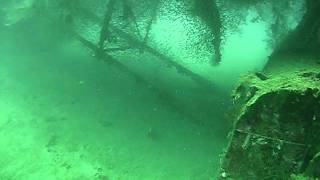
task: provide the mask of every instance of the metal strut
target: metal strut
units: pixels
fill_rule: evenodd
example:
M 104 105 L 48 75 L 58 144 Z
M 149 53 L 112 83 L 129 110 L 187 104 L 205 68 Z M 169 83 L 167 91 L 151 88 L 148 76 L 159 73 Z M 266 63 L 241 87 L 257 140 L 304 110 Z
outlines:
M 161 53 L 152 47 L 147 45 L 144 41 L 141 41 L 133 36 L 118 28 L 111 24 L 109 24 L 109 29 L 115 34 L 119 37 L 127 42 L 131 47 L 139 50 L 143 49 L 144 51 L 149 53 L 155 56 L 159 60 L 161 61 L 170 67 L 174 67 L 177 71 L 177 72 L 187 76 L 189 77 L 195 82 L 201 86 L 213 91 L 216 90 L 214 84 L 210 81 L 195 73 L 176 62 L 169 57 Z M 82 8 L 81 12 L 85 14 L 86 17 L 99 24 L 103 24 L 103 19 L 102 19 L 93 13 Z
M 98 58 L 103 61 L 114 66 L 120 70 L 124 73 L 132 77 L 136 80 L 137 83 L 141 84 L 145 87 L 146 87 L 150 90 L 155 92 L 158 94 L 158 98 L 171 107 L 177 112 L 186 117 L 194 123 L 199 124 L 203 123 L 200 119 L 190 112 L 186 110 L 185 106 L 183 103 L 179 103 L 179 101 L 163 89 L 160 88 L 151 83 L 146 80 L 140 75 L 131 70 L 125 65 L 120 61 L 104 52 L 102 52 Z M 99 50 L 99 47 L 94 44 L 81 36 L 75 32 L 72 32 L 74 37 L 78 40 L 86 47 L 95 52 Z

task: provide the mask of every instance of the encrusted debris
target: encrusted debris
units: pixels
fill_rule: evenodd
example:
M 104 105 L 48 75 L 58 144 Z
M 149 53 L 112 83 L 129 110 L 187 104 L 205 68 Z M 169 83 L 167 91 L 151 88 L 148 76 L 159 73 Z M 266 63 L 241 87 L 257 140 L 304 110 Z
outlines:
M 258 77 L 257 73 L 244 76 L 242 82 L 235 90 L 233 94 L 234 102 L 239 108 L 239 114 L 234 124 L 234 129 L 231 135 L 232 138 L 223 159 L 219 179 L 294 179 L 300 177 L 306 177 L 310 179 L 320 177 L 319 173 L 320 154 L 320 134 L 320 83 L 318 79 L 320 72 L 304 70 L 302 71 L 288 71 L 276 76 L 265 76 L 269 78 Z

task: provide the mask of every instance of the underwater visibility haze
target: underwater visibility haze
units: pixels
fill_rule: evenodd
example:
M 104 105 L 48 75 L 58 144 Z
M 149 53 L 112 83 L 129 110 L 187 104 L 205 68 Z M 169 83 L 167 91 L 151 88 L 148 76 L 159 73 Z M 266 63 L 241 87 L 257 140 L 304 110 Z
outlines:
M 1 0 L 0 8 L 0 179 L 7 180 L 153 180 L 276 179 L 320 179 L 320 92 L 320 53 L 320 0 L 314 0 L 145 0 Z

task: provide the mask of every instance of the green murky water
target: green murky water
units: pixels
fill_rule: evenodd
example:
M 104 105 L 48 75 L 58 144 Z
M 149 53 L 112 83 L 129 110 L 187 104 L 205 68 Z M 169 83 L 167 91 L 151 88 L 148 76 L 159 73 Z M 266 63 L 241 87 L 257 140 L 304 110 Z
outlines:
M 220 156 L 228 143 L 227 133 L 233 122 L 229 117 L 230 93 L 240 75 L 252 71 L 261 70 L 272 50 L 268 43 L 267 21 L 254 21 L 258 13 L 253 11 L 244 16 L 245 23 L 237 28 L 236 32 L 226 30 L 222 49 L 222 63 L 217 66 L 212 66 L 209 61 L 214 56 L 205 44 L 209 44 L 205 35 L 206 30 L 200 20 L 184 14 L 189 10 L 184 9 L 180 1 L 162 1 L 157 7 L 159 11 L 148 35 L 148 45 L 154 49 L 201 78 L 205 83 L 176 68 L 175 64 L 167 63 L 146 48 L 142 50 L 129 43 L 131 49 L 108 53 L 127 68 L 106 62 L 105 58 L 94 56 L 94 52 L 80 42 L 70 33 L 75 31 L 97 45 L 101 26 L 81 13 L 81 9 L 61 10 L 59 6 L 51 6 L 45 10 L 48 14 L 41 12 L 33 3 L 42 1 L 14 1 L 4 0 L 1 16 L 0 37 L 0 144 L 0 179 L 71 179 L 160 180 L 214 180 L 219 169 Z M 148 3 L 133 9 L 137 14 L 141 11 L 141 16 L 137 15 L 136 20 L 141 34 L 139 35 L 132 22 L 125 26 L 120 25 L 123 19 L 115 18 L 111 21 L 116 28 L 122 28 L 129 34 L 139 40 L 146 32 L 144 23 L 149 20 L 143 12 L 148 10 Z M 106 1 L 82 1 L 89 10 L 96 9 L 95 14 L 103 18 Z M 118 38 L 115 32 L 110 47 L 126 46 L 126 38 Z M 64 20 L 70 18 L 68 13 L 72 14 L 72 26 Z M 132 7 L 138 6 L 132 1 Z

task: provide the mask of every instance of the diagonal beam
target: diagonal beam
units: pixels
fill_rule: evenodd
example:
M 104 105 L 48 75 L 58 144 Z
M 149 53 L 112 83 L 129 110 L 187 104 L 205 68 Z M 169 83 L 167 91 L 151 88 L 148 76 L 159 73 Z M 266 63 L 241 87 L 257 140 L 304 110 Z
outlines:
M 99 43 L 98 41 L 98 46 L 102 52 L 102 50 L 105 42 L 107 40 L 110 35 L 109 28 L 110 23 L 112 19 L 113 12 L 116 0 L 110 0 L 107 5 L 107 10 L 102 23 L 102 27 L 100 32 Z
M 133 47 L 139 49 L 137 50 L 142 49 L 147 52 L 155 56 L 161 61 L 170 67 L 170 66 L 174 67 L 177 71 L 177 72 L 185 75 L 189 77 L 195 82 L 200 85 L 200 86 L 205 87 L 211 90 L 216 90 L 215 87 L 212 82 L 207 79 L 206 79 L 186 68 L 173 60 L 168 56 L 161 53 L 153 47 L 149 46 L 142 41 L 141 41 L 133 36 L 118 28 L 113 25 L 110 24 L 109 27 L 117 36 L 123 39 L 130 45 Z M 89 18 L 96 23 L 101 24 L 103 20 L 95 14 L 88 11 L 84 9 L 81 9 L 81 12 L 88 18 Z
M 204 123 L 203 118 L 198 116 L 187 108 L 186 104 L 180 101 L 173 95 L 164 89 L 144 79 L 144 77 L 137 73 L 133 71 L 127 66 L 120 61 L 108 54 L 104 51 L 103 51 L 95 57 L 113 66 L 123 73 L 134 78 L 138 84 L 139 84 L 149 90 L 152 91 L 157 94 L 157 98 L 163 102 L 163 103 L 172 108 L 178 113 L 182 115 L 195 124 L 204 125 Z M 70 27 L 68 32 L 73 37 L 81 43 L 81 44 L 95 53 L 101 49 L 98 46 L 86 39 L 76 32 Z M 53 19 L 48 16 L 47 17 L 48 21 Z
M 149 39 L 149 35 L 153 24 L 157 17 L 158 13 L 158 8 L 160 5 L 160 0 L 157 0 L 155 3 L 155 7 L 153 11 L 152 12 L 150 21 L 149 21 L 147 26 L 146 28 L 146 32 L 145 36 L 143 40 L 144 44 L 148 44 L 147 43 Z M 142 49 L 139 51 L 144 52 L 144 50 Z
M 131 70 L 125 65 L 120 61 L 108 54 L 103 52 L 98 58 L 103 61 L 114 66 L 120 70 L 122 72 L 130 76 L 135 78 L 136 82 L 142 85 L 148 89 L 156 93 L 157 93 L 158 97 L 162 102 L 171 107 L 176 111 L 182 115 L 186 117 L 194 123 L 199 124 L 203 124 L 204 122 L 193 114 L 193 113 L 188 111 L 184 104 L 179 102 L 176 98 L 169 93 L 159 87 L 158 87 L 146 80 L 140 75 Z M 74 32 L 73 31 L 73 36 L 78 40 L 86 47 L 95 52 L 100 49 L 96 45 Z

